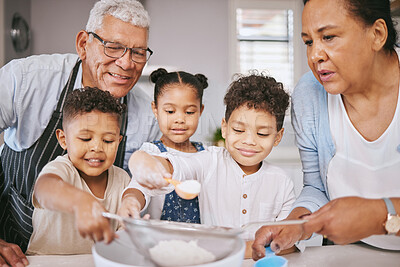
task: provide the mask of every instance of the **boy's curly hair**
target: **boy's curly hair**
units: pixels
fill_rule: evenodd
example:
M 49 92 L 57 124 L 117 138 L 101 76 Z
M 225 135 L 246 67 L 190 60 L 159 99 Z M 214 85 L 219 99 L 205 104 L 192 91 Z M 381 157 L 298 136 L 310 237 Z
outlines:
M 289 105 L 289 95 L 285 91 L 282 83 L 278 82 L 272 77 L 270 77 L 263 73 L 259 73 L 253 70 L 248 76 L 242 75 L 237 75 L 236 79 L 231 83 L 224 98 L 224 102 L 226 106 L 225 117 L 227 123 L 233 111 L 238 108 L 244 105 L 251 109 L 262 110 L 266 111 L 276 117 L 277 128 L 278 132 L 282 128 L 285 115 L 285 113 Z
M 63 125 L 78 115 L 88 113 L 94 110 L 97 110 L 101 112 L 106 113 L 114 114 L 119 122 L 119 126 L 121 127 L 122 119 L 122 115 L 125 110 L 125 104 L 120 103 L 119 99 L 114 97 L 107 91 L 103 91 L 97 88 L 85 87 L 86 88 L 77 89 L 68 94 L 65 101 L 63 109 Z

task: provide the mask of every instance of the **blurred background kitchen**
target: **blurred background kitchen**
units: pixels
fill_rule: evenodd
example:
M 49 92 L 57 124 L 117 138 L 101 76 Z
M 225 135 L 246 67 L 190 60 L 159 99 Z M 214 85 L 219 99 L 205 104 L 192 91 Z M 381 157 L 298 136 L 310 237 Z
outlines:
M 223 96 L 235 73 L 245 73 L 250 69 L 264 70 L 281 82 L 290 93 L 302 74 L 308 71 L 304 45 L 300 36 L 303 1 L 298 0 L 141 0 L 150 15 L 151 21 L 149 46 L 154 52 L 143 73 L 138 85 L 152 96 L 153 86 L 149 81 L 149 74 L 158 67 L 165 67 L 168 71 L 183 70 L 193 73 L 204 73 L 209 79 L 209 87 L 205 90 L 204 99 L 205 108 L 196 134 L 192 139 L 211 145 L 214 140 L 224 114 Z M 0 62 L 1 66 L 13 59 L 35 54 L 52 53 L 75 53 L 75 37 L 79 30 L 84 29 L 91 8 L 97 0 L 0 0 Z M 289 115 L 285 119 L 285 133 L 281 144 L 273 150 L 269 160 L 283 167 L 294 180 L 296 193 L 300 192 L 302 184 L 301 167 L 298 151 L 294 143 L 294 136 Z M 392 1 L 394 13 L 400 16 L 400 0 Z M 4 141 L 0 135 L 0 144 Z

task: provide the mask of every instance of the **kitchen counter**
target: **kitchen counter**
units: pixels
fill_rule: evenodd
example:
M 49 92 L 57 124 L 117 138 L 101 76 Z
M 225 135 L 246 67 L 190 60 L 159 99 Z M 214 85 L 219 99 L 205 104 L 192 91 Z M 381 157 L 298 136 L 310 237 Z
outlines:
M 94 262 L 92 254 L 84 254 L 80 255 L 45 255 L 31 256 L 27 256 L 29 263 L 28 267 L 56 267 L 54 266 L 61 267 L 95 267 Z
M 326 267 L 341 266 L 343 267 L 352 266 L 372 267 L 381 266 L 385 267 L 400 266 L 400 252 L 388 251 L 374 248 L 367 245 L 358 245 L 351 245 L 341 246 L 337 245 L 331 246 L 311 247 L 306 249 L 304 253 L 294 253 L 283 256 L 289 260 L 289 267 L 318 267 L 322 266 Z M 28 260 L 30 261 L 30 267 L 62 267 L 66 266 L 81 267 L 94 267 L 94 262 L 91 254 L 84 254 L 86 255 L 56 256 L 28 256 Z M 254 261 L 252 260 L 244 260 L 242 267 L 253 267 Z
M 288 266 L 291 267 L 338 267 L 346 267 L 350 266 L 365 267 L 389 267 L 400 266 L 400 251 L 389 251 L 375 248 L 365 244 L 359 244 L 355 245 L 348 245 L 342 246 L 338 245 L 328 246 L 308 247 L 303 253 L 294 253 L 283 256 L 288 260 Z M 242 267 L 252 267 L 255 262 L 251 260 L 245 260 Z

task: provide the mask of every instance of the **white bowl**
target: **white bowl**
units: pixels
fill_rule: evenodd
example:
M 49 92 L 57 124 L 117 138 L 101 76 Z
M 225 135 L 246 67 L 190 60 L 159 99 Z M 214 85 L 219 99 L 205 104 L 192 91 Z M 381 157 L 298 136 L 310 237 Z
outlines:
M 107 245 L 102 242 L 96 243 L 92 248 L 95 266 L 98 267 L 123 267 L 154 266 L 151 262 L 145 259 L 135 248 L 128 235 L 125 231 L 117 232 L 120 237 L 118 242 L 114 241 Z M 235 247 L 229 255 L 222 259 L 214 262 L 201 265 L 196 265 L 196 267 L 240 267 L 243 261 L 245 248 L 245 243 L 241 238 L 237 237 L 237 242 L 235 242 Z M 208 249 L 212 252 L 213 248 Z

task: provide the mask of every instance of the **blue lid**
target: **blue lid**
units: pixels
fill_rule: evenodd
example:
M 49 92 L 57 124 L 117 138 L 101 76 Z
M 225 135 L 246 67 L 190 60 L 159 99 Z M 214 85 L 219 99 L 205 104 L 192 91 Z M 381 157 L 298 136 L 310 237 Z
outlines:
M 266 254 L 264 258 L 258 260 L 254 265 L 254 267 L 287 267 L 288 260 L 283 257 L 279 256 L 278 255 L 277 257 L 273 251 L 272 251 L 270 247 L 266 247 Z

